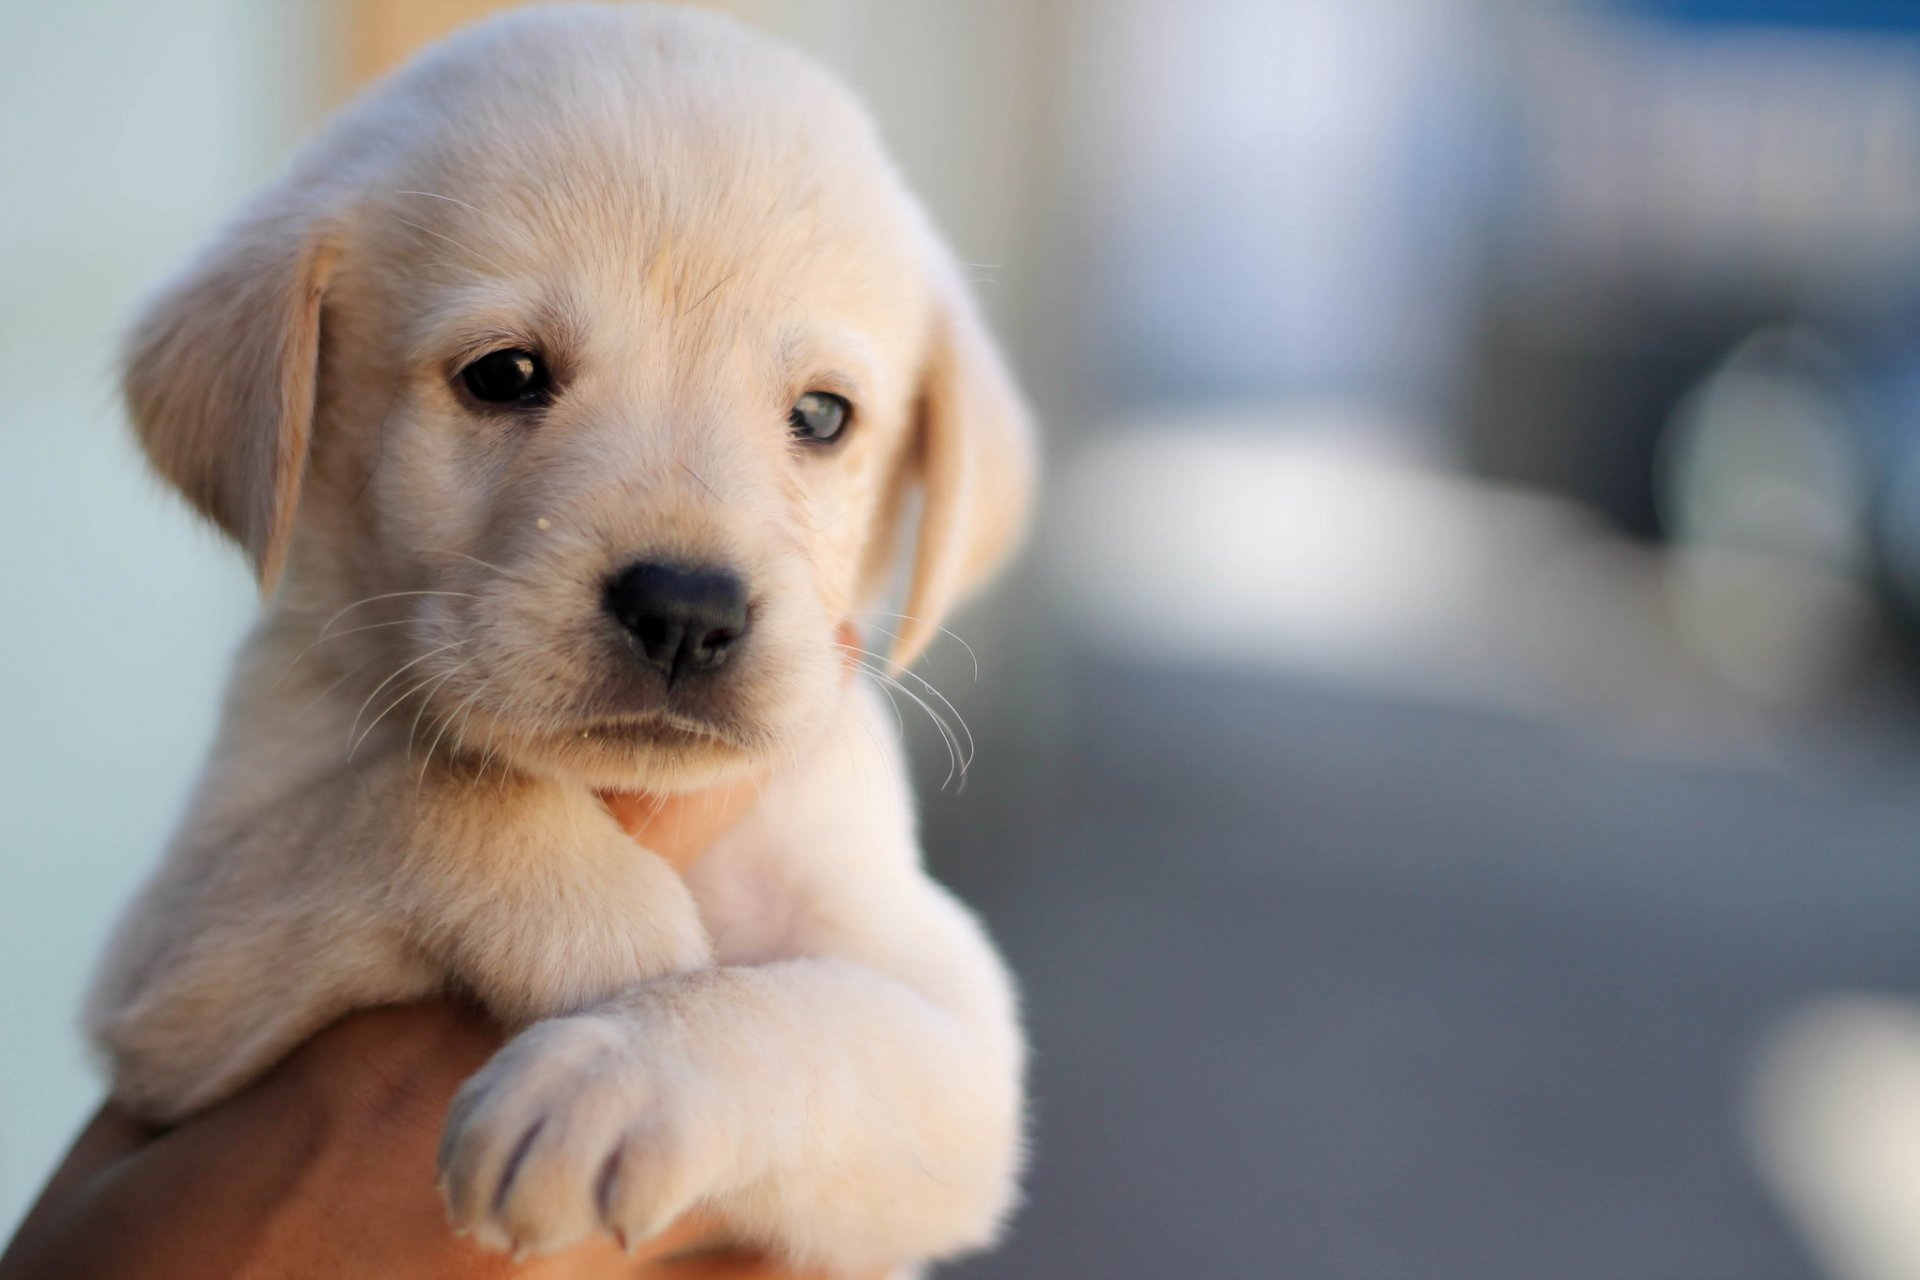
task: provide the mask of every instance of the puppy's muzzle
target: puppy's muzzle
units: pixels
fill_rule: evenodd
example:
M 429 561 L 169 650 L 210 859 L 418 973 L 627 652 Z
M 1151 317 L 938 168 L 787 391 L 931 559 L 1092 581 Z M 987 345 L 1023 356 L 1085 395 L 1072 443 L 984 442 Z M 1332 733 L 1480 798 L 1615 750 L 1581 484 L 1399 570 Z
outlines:
M 750 628 L 750 614 L 745 584 L 732 572 L 708 567 L 682 568 L 642 561 L 626 567 L 608 581 L 603 599 L 606 610 L 625 631 L 635 654 L 672 684 L 685 676 L 719 668 Z

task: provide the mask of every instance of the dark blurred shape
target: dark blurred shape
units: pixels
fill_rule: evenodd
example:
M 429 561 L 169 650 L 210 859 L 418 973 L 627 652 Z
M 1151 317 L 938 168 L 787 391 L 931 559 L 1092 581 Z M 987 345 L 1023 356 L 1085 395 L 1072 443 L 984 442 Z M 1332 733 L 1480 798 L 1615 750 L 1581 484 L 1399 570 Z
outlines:
M 1816 332 L 1826 353 L 1828 395 L 1845 404 L 1842 446 L 1864 478 L 1843 536 L 1861 551 L 1835 573 L 1875 585 L 1896 615 L 1914 598 L 1902 501 L 1883 490 L 1912 452 L 1920 421 L 1905 390 L 1920 322 L 1920 8 L 1913 5 L 1685 2 L 1570 9 L 1515 28 L 1517 178 L 1502 209 L 1466 395 L 1454 415 L 1474 468 L 1486 476 L 1566 495 L 1601 512 L 1628 534 L 1658 541 L 1680 536 L 1658 494 L 1661 460 L 1679 447 L 1669 434 L 1688 422 L 1679 409 L 1764 332 Z M 1735 462 L 1742 425 L 1723 418 L 1713 459 L 1697 459 L 1696 486 L 1725 488 L 1701 469 Z
M 1618 0 L 1620 9 L 1706 27 L 1741 27 L 1764 26 L 1826 28 L 1853 31 L 1909 31 L 1920 25 L 1920 18 L 1910 0 Z

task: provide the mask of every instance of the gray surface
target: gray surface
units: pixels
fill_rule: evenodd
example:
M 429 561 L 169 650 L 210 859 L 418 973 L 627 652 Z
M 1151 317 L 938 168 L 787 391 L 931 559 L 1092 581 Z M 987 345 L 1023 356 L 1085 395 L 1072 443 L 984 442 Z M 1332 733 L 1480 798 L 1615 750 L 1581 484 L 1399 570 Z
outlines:
M 955 1270 L 966 1277 L 1495 1277 L 1679 1280 L 1813 1276 L 1812 1264 L 1749 1170 L 1738 1138 L 1738 1099 L 1754 1044 L 1773 1020 L 1806 997 L 1841 986 L 1920 991 L 1920 789 L 1909 783 L 1916 752 L 1897 735 L 1841 738 L 1819 753 L 1818 782 L 1789 782 L 1776 773 L 1643 759 L 1549 729 L 1274 681 L 1164 674 L 1080 661 L 1066 688 L 1066 737 L 1042 761 L 989 752 L 964 797 L 932 800 L 928 830 L 937 870 L 984 909 L 1024 979 L 1035 1046 L 1036 1151 L 1028 1206 L 1005 1250 Z

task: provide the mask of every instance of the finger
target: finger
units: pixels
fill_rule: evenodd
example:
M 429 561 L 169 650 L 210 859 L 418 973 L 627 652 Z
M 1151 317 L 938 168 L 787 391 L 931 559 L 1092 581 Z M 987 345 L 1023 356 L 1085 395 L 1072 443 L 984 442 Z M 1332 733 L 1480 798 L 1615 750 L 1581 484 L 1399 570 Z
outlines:
M 838 1278 L 825 1271 L 800 1270 L 757 1253 L 720 1252 L 677 1260 L 663 1261 L 643 1274 L 663 1280 L 847 1280 L 843 1273 Z M 876 1271 L 857 1280 L 885 1280 L 888 1271 Z
M 137 1119 L 110 1101 L 103 1105 L 75 1140 L 65 1160 L 48 1183 L 45 1194 L 51 1196 L 62 1194 L 74 1183 L 106 1168 L 142 1147 L 157 1134 L 157 1127 Z
M 853 624 L 849 622 L 841 624 L 836 633 L 836 641 L 841 650 L 843 669 L 843 683 L 850 683 L 860 668 L 861 656 L 864 651 L 859 632 Z
M 84 1198 L 90 1185 L 150 1142 L 155 1130 L 110 1102 L 102 1106 L 72 1144 L 67 1155 L 20 1224 L 0 1266 L 5 1275 L 34 1274 L 29 1262 L 36 1243 L 58 1236 L 58 1222 L 73 1203 Z
M 290 1055 L 260 1086 L 261 1094 L 295 1091 L 337 1120 L 364 1121 L 369 1134 L 389 1144 L 435 1142 L 450 1101 L 461 1084 L 485 1063 L 504 1041 L 504 1032 L 474 1005 L 442 999 L 359 1011 L 324 1029 Z M 282 1097 L 262 1097 L 267 1107 L 284 1105 Z
M 756 775 L 696 791 L 669 795 L 640 792 L 603 792 L 600 797 L 631 837 L 669 862 L 678 870 L 684 870 L 740 819 L 753 804 L 760 782 Z

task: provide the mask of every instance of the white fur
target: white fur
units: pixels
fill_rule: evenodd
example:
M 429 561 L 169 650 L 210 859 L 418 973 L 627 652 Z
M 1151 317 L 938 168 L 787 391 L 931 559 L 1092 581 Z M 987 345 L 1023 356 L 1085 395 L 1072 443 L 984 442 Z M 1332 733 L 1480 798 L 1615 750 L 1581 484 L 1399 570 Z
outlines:
M 249 552 L 272 596 L 237 668 L 218 742 L 182 830 L 115 936 L 88 1008 L 121 1101 L 164 1120 L 218 1101 L 343 1011 L 458 988 L 522 1031 L 462 1092 L 447 1126 L 441 1173 L 455 1224 L 504 1249 L 554 1250 L 603 1229 L 638 1239 L 697 1203 L 719 1212 L 745 1240 L 835 1270 L 938 1259 L 991 1241 L 1013 1201 L 1021 1151 L 1023 1046 L 1010 982 L 975 919 L 923 873 L 893 727 L 870 688 L 845 689 L 836 632 L 871 608 L 892 572 L 909 488 L 923 490 L 909 619 L 895 658 L 908 661 L 1013 543 L 1033 474 L 1024 410 L 944 250 L 898 185 L 857 105 L 812 65 L 719 19 L 639 5 L 528 10 L 459 35 L 345 112 L 152 306 L 133 337 L 126 382 L 136 426 L 157 468 Z M 664 557 L 728 564 L 753 586 L 752 643 L 703 694 L 638 688 L 608 633 L 598 586 L 625 561 Z M 594 791 L 689 789 L 747 774 L 764 778 L 753 812 L 682 878 L 620 831 Z M 534 345 L 566 370 L 555 404 L 536 417 L 500 417 L 459 398 L 460 362 L 501 345 Z M 782 416 L 796 394 L 823 385 L 856 401 L 855 428 L 832 452 L 795 448 Z

